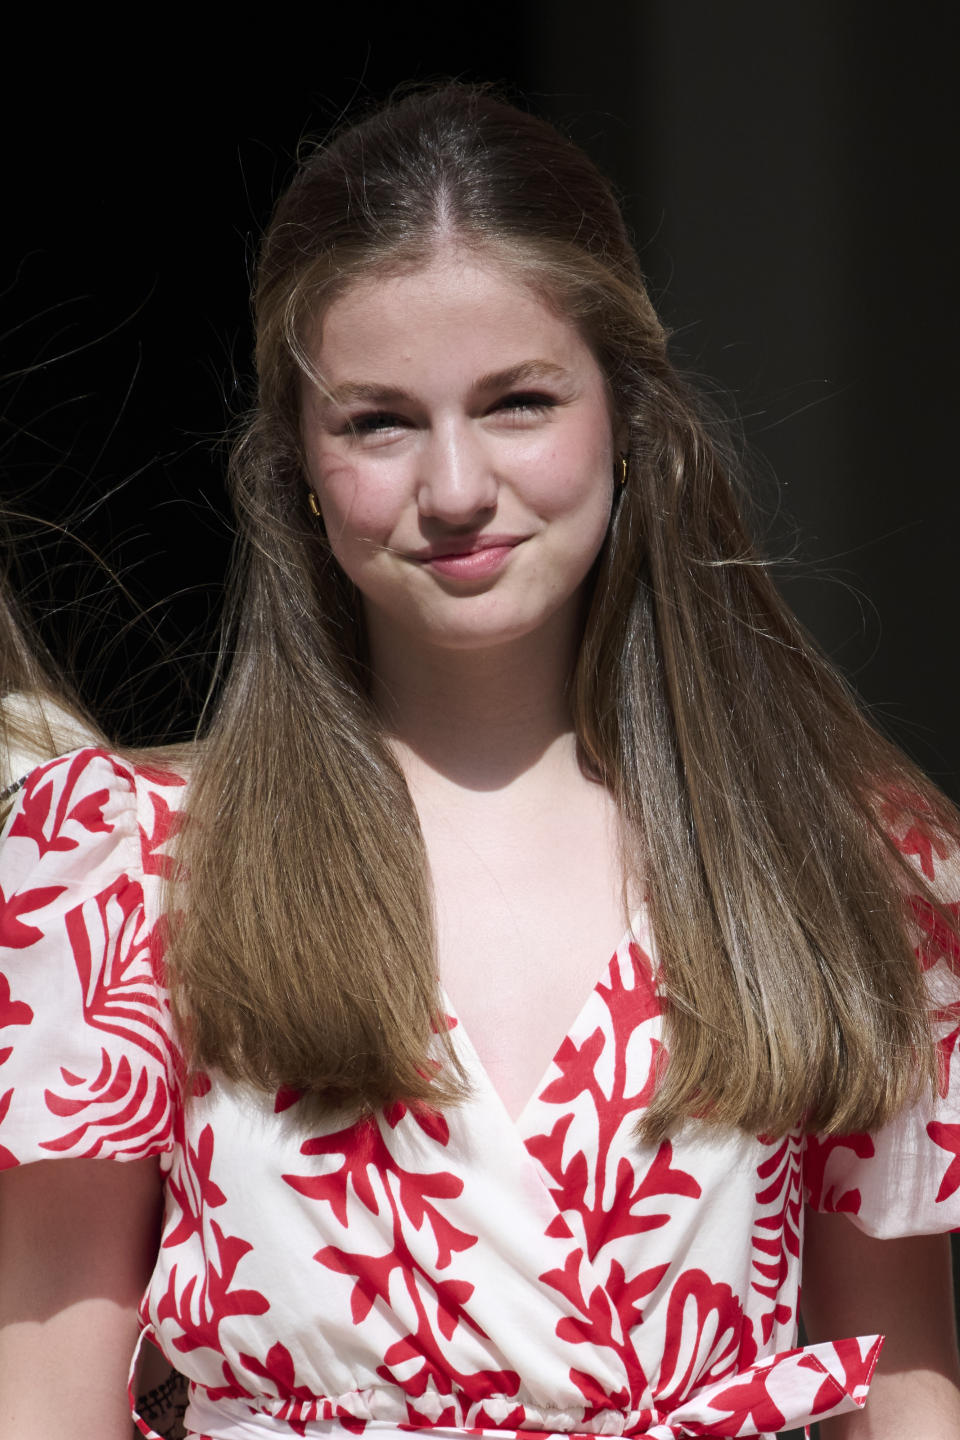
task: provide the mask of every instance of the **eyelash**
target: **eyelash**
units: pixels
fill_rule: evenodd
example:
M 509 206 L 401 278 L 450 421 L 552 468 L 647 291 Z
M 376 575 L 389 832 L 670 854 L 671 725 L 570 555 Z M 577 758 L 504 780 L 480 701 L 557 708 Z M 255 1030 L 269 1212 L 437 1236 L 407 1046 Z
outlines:
M 514 392 L 503 397 L 494 408 L 522 411 L 523 410 L 538 413 L 554 408 L 557 402 L 552 396 L 538 392 Z
M 363 436 L 369 434 L 375 434 L 381 430 L 394 428 L 405 423 L 401 418 L 388 412 L 378 411 L 359 415 L 350 419 L 344 429 L 344 433 L 350 436 Z
M 538 392 L 511 392 L 495 402 L 488 414 L 494 412 L 541 414 L 555 407 L 557 401 L 551 396 Z M 377 434 L 385 430 L 405 427 L 408 422 L 404 417 L 385 411 L 373 411 L 350 418 L 344 429 L 345 434 L 358 437 Z

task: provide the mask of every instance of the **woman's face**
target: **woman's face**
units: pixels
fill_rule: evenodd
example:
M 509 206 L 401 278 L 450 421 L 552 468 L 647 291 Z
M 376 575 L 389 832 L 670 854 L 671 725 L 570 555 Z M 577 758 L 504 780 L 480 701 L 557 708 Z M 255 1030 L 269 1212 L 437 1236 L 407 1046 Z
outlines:
M 328 307 L 309 352 L 327 393 L 304 380 L 301 424 L 310 486 L 316 494 L 333 555 L 362 595 L 372 647 L 395 640 L 455 648 L 491 647 L 535 632 L 566 609 L 573 627 L 579 614 L 579 593 L 607 531 L 612 498 L 613 444 L 610 401 L 603 374 L 578 330 L 497 265 L 451 249 L 420 271 L 357 282 Z

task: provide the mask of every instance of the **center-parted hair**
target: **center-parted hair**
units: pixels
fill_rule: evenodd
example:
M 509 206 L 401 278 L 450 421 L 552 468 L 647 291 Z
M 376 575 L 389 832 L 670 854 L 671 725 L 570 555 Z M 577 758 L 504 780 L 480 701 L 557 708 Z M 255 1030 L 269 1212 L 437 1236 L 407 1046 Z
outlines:
M 648 903 L 665 1007 L 666 1056 L 641 1131 L 653 1139 L 691 1115 L 756 1131 L 863 1128 L 881 1123 L 934 1078 L 934 1056 L 904 896 L 922 887 L 888 839 L 882 818 L 956 833 L 950 806 L 874 729 L 785 607 L 743 527 L 726 443 L 672 365 L 614 194 L 589 159 L 554 128 L 483 89 L 451 84 L 404 95 L 306 155 L 278 204 L 263 244 L 255 287 L 257 399 L 230 466 L 241 537 L 228 612 L 221 691 L 196 763 L 182 853 L 187 876 L 170 950 L 174 1002 L 193 1061 L 269 1089 L 288 1084 L 319 1103 L 368 1109 L 401 1098 L 454 1104 L 466 1083 L 448 1039 L 440 1004 L 428 868 L 415 810 L 368 696 L 359 600 L 307 510 L 298 397 L 312 377 L 307 338 L 329 304 L 359 278 L 414 269 L 451 244 L 502 265 L 580 329 L 607 377 L 619 432 L 629 436 L 629 481 L 614 503 L 570 690 L 582 761 L 617 799 L 630 884 Z

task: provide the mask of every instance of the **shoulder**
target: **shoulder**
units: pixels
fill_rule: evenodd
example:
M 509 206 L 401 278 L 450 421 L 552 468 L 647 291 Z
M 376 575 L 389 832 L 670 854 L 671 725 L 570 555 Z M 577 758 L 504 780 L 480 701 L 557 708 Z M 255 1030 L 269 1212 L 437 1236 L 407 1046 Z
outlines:
M 177 800 L 184 788 L 182 777 L 138 765 L 102 750 L 85 749 L 60 757 L 32 772 L 17 802 L 0 847 L 0 1015 L 10 1039 L 0 1051 L 0 1165 L 59 1155 L 141 1157 L 167 1146 L 180 1065 L 166 986 L 160 884 L 171 864 L 167 847 L 178 826 Z
M 122 860 L 133 873 L 165 873 L 169 862 L 164 850 L 181 824 L 180 807 L 185 786 L 184 778 L 167 770 L 145 766 L 98 748 L 83 748 L 40 765 L 28 775 L 6 829 L 4 840 L 4 871 L 8 879 L 16 879 L 26 870 L 54 862 L 65 874 L 75 871 L 71 858 L 85 868 L 110 854 L 115 864 Z
M 894 786 L 888 788 L 879 804 L 879 819 L 890 843 L 913 868 L 918 878 L 937 889 L 956 889 L 960 883 L 960 816 L 944 797 L 937 814 L 926 798 Z
M 846 1213 L 865 1233 L 882 1239 L 941 1232 L 960 1227 L 960 849 L 956 821 L 946 804 L 937 814 L 918 796 L 891 789 L 885 797 L 880 812 L 887 840 L 906 863 L 898 882 L 902 886 L 910 936 L 924 984 L 929 1021 L 938 1061 L 939 1081 L 936 1096 L 927 1095 L 872 1133 L 807 1137 L 805 1167 L 808 1201 L 815 1210 Z
M 944 803 L 941 814 L 933 814 L 920 798 L 894 790 L 889 793 L 881 811 L 887 839 L 906 863 L 906 905 L 911 934 L 934 1014 L 946 1007 L 960 1021 L 960 817 Z

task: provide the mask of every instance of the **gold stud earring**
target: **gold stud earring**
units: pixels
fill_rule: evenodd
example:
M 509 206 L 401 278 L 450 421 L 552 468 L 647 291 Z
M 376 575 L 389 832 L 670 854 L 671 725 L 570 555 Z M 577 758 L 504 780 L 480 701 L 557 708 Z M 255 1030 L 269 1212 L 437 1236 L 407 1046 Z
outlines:
M 310 511 L 314 517 L 322 520 L 322 514 L 315 494 L 312 489 L 308 488 L 307 493 L 307 504 Z
M 626 454 L 621 454 L 615 464 L 614 471 L 615 479 L 620 488 L 625 488 L 627 482 L 629 470 L 629 462 Z

